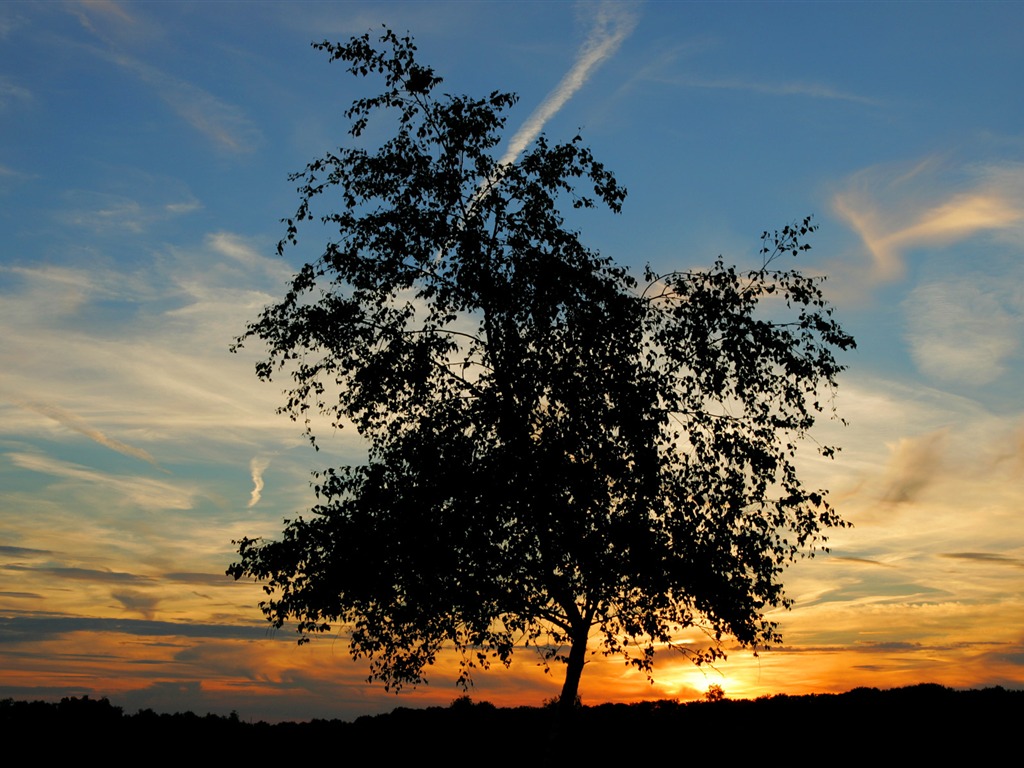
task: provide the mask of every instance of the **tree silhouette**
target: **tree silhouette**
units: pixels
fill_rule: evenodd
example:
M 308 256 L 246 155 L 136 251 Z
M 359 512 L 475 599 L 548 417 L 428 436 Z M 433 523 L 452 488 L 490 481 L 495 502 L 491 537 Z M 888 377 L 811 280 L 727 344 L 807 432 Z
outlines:
M 781 640 L 764 609 L 787 604 L 779 578 L 786 563 L 823 545 L 823 529 L 843 524 L 820 491 L 805 489 L 793 465 L 797 442 L 829 401 L 840 367 L 832 353 L 855 345 L 833 319 L 816 280 L 773 267 L 778 258 L 805 250 L 810 220 L 763 235 L 762 266 L 744 274 L 718 261 L 708 270 L 645 275 L 642 285 L 624 268 L 584 246 L 565 222 L 559 207 L 620 209 L 626 192 L 577 138 L 558 145 L 540 137 L 517 161 L 501 164 L 492 157 L 515 95 L 495 91 L 483 99 L 437 93 L 442 79 L 416 61 L 413 40 L 384 31 L 378 49 L 367 34 L 344 44 L 314 44 L 357 76 L 382 76 L 383 93 L 355 101 L 347 112 L 354 146 L 323 155 L 294 176 L 301 201 L 278 251 L 297 245 L 299 230 L 322 222 L 333 234 L 320 256 L 300 269 L 283 301 L 266 309 L 236 344 L 256 336 L 270 351 L 256 371 L 265 380 L 282 371 L 292 378 L 283 412 L 304 420 L 311 440 L 310 411 L 321 411 L 338 427 L 354 427 L 369 445 L 366 463 L 315 473 L 318 502 L 309 516 L 287 521 L 281 541 L 243 539 L 229 574 L 265 581 L 264 615 L 278 628 L 294 618 L 301 642 L 338 624 L 350 633 L 350 651 L 388 688 L 418 683 L 444 647 L 462 654 L 460 684 L 495 661 L 508 665 L 517 646 L 534 646 L 547 661 L 566 662 L 561 704 L 572 706 L 588 651 L 619 654 L 650 675 L 655 650 L 694 626 L 706 631 L 706 644 L 673 645 L 699 663 L 720 657 L 726 634 L 751 647 Z M 374 113 L 398 120 L 395 135 L 373 147 L 364 133 Z

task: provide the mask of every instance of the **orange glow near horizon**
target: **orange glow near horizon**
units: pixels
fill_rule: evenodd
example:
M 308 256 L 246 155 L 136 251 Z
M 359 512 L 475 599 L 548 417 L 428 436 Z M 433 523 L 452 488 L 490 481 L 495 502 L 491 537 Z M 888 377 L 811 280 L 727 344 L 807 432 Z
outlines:
M 35 642 L 13 668 L 9 664 L 0 678 L 5 688 L 34 687 L 108 697 L 126 709 L 151 707 L 161 711 L 236 711 L 248 719 L 350 718 L 403 706 L 446 706 L 464 692 L 454 686 L 457 659 L 444 654 L 429 672 L 430 684 L 393 696 L 379 685 L 365 684 L 366 666 L 350 659 L 343 639 L 322 635 L 301 648 L 284 632 L 261 640 L 199 639 L 172 635 L 147 637 L 107 631 L 72 633 Z M 586 704 L 668 699 L 684 701 L 700 699 L 711 685 L 720 685 L 728 698 L 754 698 L 778 694 L 839 693 L 859 686 L 890 688 L 928 682 L 954 687 L 978 687 L 978 680 L 1015 680 L 1012 659 L 1000 660 L 1000 655 L 1022 628 L 1010 621 L 1003 635 L 975 645 L 948 640 L 930 649 L 910 645 L 889 647 L 790 647 L 754 654 L 750 649 L 730 649 L 727 660 L 698 668 L 681 655 L 664 651 L 656 660 L 653 682 L 617 657 L 591 656 L 581 683 L 581 697 Z M 559 694 L 562 670 L 557 664 L 545 675 L 537 656 L 521 648 L 511 668 L 477 673 L 469 696 L 501 706 L 537 706 Z M 916 609 L 907 605 L 907 621 Z

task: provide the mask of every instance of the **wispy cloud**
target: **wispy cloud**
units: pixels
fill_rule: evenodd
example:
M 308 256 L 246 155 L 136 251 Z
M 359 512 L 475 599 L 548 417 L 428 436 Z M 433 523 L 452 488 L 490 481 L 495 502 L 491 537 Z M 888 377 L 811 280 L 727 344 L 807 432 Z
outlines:
M 116 584 L 135 583 L 153 583 L 153 578 L 130 573 L 75 567 L 32 567 L 12 565 L 7 565 L 4 569 L 13 571 L 30 570 L 39 573 L 43 573 L 50 577 L 97 583 L 112 583 Z
M 960 560 L 973 561 L 981 563 L 987 563 L 1004 564 L 1020 568 L 1024 567 L 1024 563 L 1018 558 L 1014 558 L 998 554 L 982 552 L 953 552 L 940 555 L 946 558 Z
M 153 225 L 201 209 L 200 202 L 190 195 L 180 199 L 164 202 L 144 202 L 125 195 L 87 190 L 74 190 L 66 194 L 71 206 L 61 217 L 66 223 L 88 229 L 97 234 L 141 234 Z
M 266 638 L 266 628 L 262 625 L 248 626 L 120 619 L 75 617 L 9 617 L 0 617 L 0 643 L 10 642 L 34 638 L 38 639 L 74 632 L 119 632 L 138 637 L 176 636 L 180 637 L 258 639 Z
M 5 108 L 16 102 L 25 102 L 31 100 L 32 96 L 31 92 L 27 89 L 17 84 L 7 77 L 0 76 L 0 109 Z
M 19 27 L 24 23 L 22 19 L 13 15 L 3 14 L 5 15 L 0 15 L 0 40 L 3 40 L 9 37 L 10 33 Z
M 892 450 L 885 492 L 881 500 L 894 503 L 907 503 L 916 499 L 924 489 L 940 475 L 944 462 L 947 433 L 943 430 L 912 439 L 902 439 Z
M 126 502 L 144 509 L 170 509 L 185 510 L 193 508 L 196 492 L 191 489 L 184 489 L 177 484 L 142 477 L 120 476 L 102 472 L 79 465 L 50 458 L 42 455 L 20 452 L 6 453 L 7 458 L 17 467 L 62 478 L 68 480 L 97 484 L 118 495 Z
M 251 508 L 259 503 L 264 486 L 263 473 L 269 465 L 269 460 L 258 457 L 253 457 L 250 462 L 250 470 L 253 483 L 253 487 L 247 507 Z
M 994 381 L 1006 372 L 1008 363 L 1019 349 L 1024 323 L 1024 298 L 1019 289 L 1019 275 L 1001 280 L 980 276 L 962 275 L 955 279 L 927 282 L 915 287 L 901 305 L 907 316 L 906 337 L 914 363 L 926 375 L 947 382 L 975 385 L 984 385 Z
M 33 178 L 36 177 L 32 174 L 16 170 L 0 164 L 0 177 L 7 177 L 13 179 L 26 179 Z
M 595 5 L 586 4 L 586 12 L 593 17 L 592 27 L 587 38 L 579 50 L 574 65 L 512 137 L 501 160 L 502 165 L 513 162 L 524 149 L 538 137 L 544 126 L 587 81 L 606 60 L 615 54 L 622 43 L 634 29 L 637 19 L 631 6 L 610 2 L 603 2 Z
M 678 65 L 678 60 L 682 57 L 693 60 L 697 56 L 714 51 L 721 47 L 722 40 L 697 32 L 695 35 L 656 55 L 649 64 L 637 70 L 624 88 L 630 88 L 640 82 L 651 82 L 672 87 L 712 90 L 737 91 L 775 96 L 828 100 L 867 105 L 880 104 L 876 99 L 847 91 L 827 83 L 802 79 L 770 81 L 742 75 L 728 77 L 716 76 L 706 76 L 690 71 L 699 64 Z
M 944 182 L 941 176 L 942 168 L 936 158 L 929 158 L 908 169 L 890 166 L 879 166 L 866 169 L 853 176 L 833 199 L 833 209 L 861 238 L 870 256 L 875 281 L 891 281 L 904 275 L 906 253 L 916 248 L 945 246 L 984 232 L 997 232 L 1021 227 L 1024 223 L 1024 164 L 1006 164 L 998 166 L 980 166 L 969 170 L 971 179 L 958 185 Z
M 157 87 L 161 96 L 180 117 L 222 149 L 234 153 L 246 153 L 254 151 L 263 141 L 262 133 L 240 108 L 225 102 L 201 88 L 161 73 L 136 62 L 136 70 L 144 79 Z
M 263 141 L 263 134 L 240 108 L 221 99 L 202 88 L 165 72 L 130 55 L 113 50 L 108 43 L 108 48 L 90 48 L 96 55 L 117 65 L 154 89 L 161 99 L 168 104 L 177 115 L 221 149 L 233 153 L 246 153 L 254 151 Z
M 162 574 L 163 579 L 173 582 L 207 586 L 223 586 L 231 578 L 222 573 L 174 572 Z
M 23 402 L 21 406 L 49 418 L 68 428 L 85 436 L 99 444 L 125 455 L 140 459 L 163 471 L 152 455 L 146 451 L 110 437 L 77 416 L 57 406 L 34 402 Z
M 47 555 L 53 554 L 50 550 L 44 550 L 12 546 L 0 546 L 0 556 L 11 557 L 27 557 Z
M 114 24 L 121 28 L 131 29 L 138 26 L 137 20 L 127 12 L 125 8 L 120 4 L 111 0 L 80 0 L 69 5 L 70 10 L 84 27 L 95 34 L 102 36 L 102 32 L 94 22 L 95 17 L 101 18 L 104 26 Z
M 840 90 L 826 84 L 800 81 L 774 83 L 734 78 L 704 78 L 692 75 L 684 75 L 671 78 L 670 82 L 677 85 L 696 88 L 746 91 L 771 95 L 794 96 L 844 101 L 871 105 L 878 104 L 873 99 Z
M 80 420 L 67 436 L 82 434 L 101 435 L 153 456 L 153 445 L 161 444 L 160 465 L 168 466 L 183 458 L 181 447 L 187 445 L 189 462 L 208 451 L 222 460 L 225 444 L 245 444 L 244 464 L 261 449 L 270 434 L 277 448 L 302 444 L 301 430 L 275 413 L 279 398 L 277 388 L 264 386 L 251 372 L 257 352 L 229 355 L 229 343 L 282 289 L 290 271 L 283 260 L 262 256 L 246 239 L 222 231 L 191 247 L 163 250 L 137 271 L 90 265 L 86 268 L 43 266 L 1 267 L 0 327 L 6 340 L 0 362 L 5 374 L 0 399 L 19 406 L 6 411 L 0 425 L 3 436 L 36 434 L 58 422 L 57 411 L 48 411 L 46 422 L 21 403 L 55 405 Z M 113 304 L 128 314 L 111 325 L 106 308 Z M 68 370 L 76 371 L 76 386 L 68 385 Z M 347 432 L 342 440 L 356 442 Z
M 830 561 L 867 565 L 875 567 L 892 568 L 891 564 L 885 563 L 875 559 L 860 557 L 834 554 L 829 557 Z
M 269 257 L 260 252 L 259 248 L 240 236 L 227 232 L 217 232 L 207 236 L 205 240 L 206 246 L 216 253 L 227 257 L 242 266 L 246 271 L 270 278 L 274 283 L 283 283 L 292 276 L 292 271 L 282 259 L 274 257 Z
M 154 89 L 157 94 L 178 116 L 222 150 L 232 153 L 249 153 L 263 142 L 263 134 L 240 108 L 191 83 L 166 72 L 123 51 L 130 45 L 138 45 L 138 41 L 161 33 L 158 27 L 146 21 L 142 16 L 130 13 L 124 5 L 108 0 L 92 0 L 71 5 L 70 9 L 85 29 L 89 30 L 101 43 L 102 47 L 89 49 L 96 55 L 120 67 Z

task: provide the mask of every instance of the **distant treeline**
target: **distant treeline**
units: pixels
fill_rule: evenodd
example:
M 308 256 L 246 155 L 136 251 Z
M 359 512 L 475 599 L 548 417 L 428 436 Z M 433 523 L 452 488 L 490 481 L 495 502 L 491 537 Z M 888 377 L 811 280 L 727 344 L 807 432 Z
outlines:
M 448 707 L 398 708 L 387 714 L 360 717 L 353 722 L 324 720 L 296 723 L 245 722 L 236 715 L 159 714 L 147 708 L 129 715 L 106 699 L 65 698 L 58 702 L 0 700 L 0 731 L 10 738 L 37 736 L 44 750 L 65 747 L 78 753 L 101 749 L 113 764 L 133 757 L 182 755 L 204 753 L 286 760 L 304 754 L 321 757 L 334 753 L 382 757 L 473 754 L 499 765 L 530 760 L 537 750 L 577 757 L 639 756 L 670 753 L 682 761 L 704 758 L 727 764 L 765 759 L 775 764 L 848 756 L 944 756 L 949 749 L 967 749 L 973 761 L 983 755 L 1006 756 L 1008 749 L 1018 750 L 1024 731 L 1024 691 L 999 688 L 961 691 L 930 684 L 887 690 L 861 687 L 843 694 L 779 695 L 755 699 L 687 702 L 666 701 L 580 706 L 570 720 L 560 720 L 554 707 L 501 708 L 461 696 Z

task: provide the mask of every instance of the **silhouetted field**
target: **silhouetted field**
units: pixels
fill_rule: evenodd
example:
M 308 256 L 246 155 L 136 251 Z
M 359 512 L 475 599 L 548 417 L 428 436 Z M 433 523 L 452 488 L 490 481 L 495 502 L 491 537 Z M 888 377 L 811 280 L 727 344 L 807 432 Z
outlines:
M 149 709 L 128 715 L 105 699 L 66 698 L 58 703 L 0 700 L 0 730 L 9 740 L 30 739 L 47 754 L 57 750 L 103 754 L 108 765 L 131 759 L 220 756 L 294 762 L 335 762 L 336 757 L 391 759 L 444 755 L 457 759 L 472 757 L 498 765 L 532 761 L 542 754 L 611 759 L 620 756 L 674 762 L 713 760 L 715 764 L 764 761 L 767 765 L 796 764 L 834 758 L 958 756 L 974 760 L 986 756 L 1016 760 L 1024 731 L 1024 691 L 995 688 L 963 691 L 927 684 L 891 690 L 859 688 L 846 693 L 682 703 L 669 701 L 581 706 L 569 721 L 559 721 L 556 709 L 531 707 L 501 708 L 462 697 L 446 708 L 411 709 L 400 707 L 387 714 L 360 717 L 353 722 L 319 720 L 297 723 L 244 722 L 235 715 L 158 714 Z

